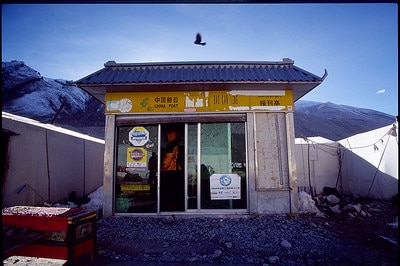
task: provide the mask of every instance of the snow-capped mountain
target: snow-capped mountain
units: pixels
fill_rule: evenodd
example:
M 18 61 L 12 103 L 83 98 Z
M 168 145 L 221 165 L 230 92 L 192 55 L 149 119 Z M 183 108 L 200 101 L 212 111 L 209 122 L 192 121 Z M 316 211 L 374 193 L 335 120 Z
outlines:
M 41 77 L 40 73 L 27 66 L 22 62 L 13 61 L 6 63 L 2 63 L 2 85 L 3 107 L 11 112 L 18 113 L 27 117 L 32 111 L 32 106 L 35 106 L 35 116 L 43 117 L 44 122 L 48 116 L 52 117 L 57 110 L 64 104 L 64 112 L 60 113 L 60 117 L 73 113 L 80 112 L 84 112 L 86 108 L 86 102 L 90 100 L 90 96 L 82 90 L 75 86 L 70 82 L 64 80 Z
M 31 68 L 20 61 L 12 61 L 10 62 L 2 62 L 2 111 L 34 119 L 44 123 L 50 123 L 70 129 L 99 138 L 104 138 L 104 106 L 94 98 L 74 84 L 73 82 L 60 79 L 52 79 L 41 76 L 39 72 Z
M 44 123 L 50 123 L 96 137 L 104 139 L 104 126 L 105 122 L 104 105 L 79 88 L 71 81 L 42 77 L 39 72 L 31 68 L 20 61 L 12 61 L 10 62 L 2 62 L 2 111 L 34 119 Z M 295 137 L 310 137 L 319 136 L 336 141 L 353 135 L 389 125 L 395 122 L 395 117 L 378 111 L 336 104 L 329 102 L 325 103 L 304 101 L 300 100 L 295 103 L 294 121 L 295 125 Z

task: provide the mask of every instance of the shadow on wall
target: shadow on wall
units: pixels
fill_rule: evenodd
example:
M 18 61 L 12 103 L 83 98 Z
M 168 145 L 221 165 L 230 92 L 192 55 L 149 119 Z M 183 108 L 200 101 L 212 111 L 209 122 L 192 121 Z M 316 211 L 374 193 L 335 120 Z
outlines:
M 339 191 L 346 195 L 355 195 L 368 198 L 389 200 L 398 193 L 398 179 L 388 174 L 383 172 L 363 158 L 348 150 L 345 150 L 344 155 L 339 183 L 341 184 Z

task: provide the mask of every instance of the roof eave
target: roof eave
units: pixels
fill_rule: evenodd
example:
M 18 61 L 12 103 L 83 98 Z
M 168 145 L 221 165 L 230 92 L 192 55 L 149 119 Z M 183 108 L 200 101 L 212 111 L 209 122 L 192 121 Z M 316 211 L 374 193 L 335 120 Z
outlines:
M 194 91 L 220 90 L 227 89 L 232 90 L 231 85 L 244 86 L 250 86 L 252 90 L 260 90 L 289 89 L 293 91 L 293 100 L 296 101 L 311 91 L 323 81 L 309 82 L 311 81 L 304 82 L 272 81 L 266 82 L 253 82 L 249 81 L 245 82 L 220 82 L 188 82 L 146 83 L 122 83 L 100 84 L 76 84 L 82 89 L 95 98 L 104 104 L 105 102 L 105 94 L 108 92 L 132 92 L 149 91 L 160 92 L 165 91 L 166 88 L 171 89 L 170 87 L 177 91 L 183 91 L 187 90 Z

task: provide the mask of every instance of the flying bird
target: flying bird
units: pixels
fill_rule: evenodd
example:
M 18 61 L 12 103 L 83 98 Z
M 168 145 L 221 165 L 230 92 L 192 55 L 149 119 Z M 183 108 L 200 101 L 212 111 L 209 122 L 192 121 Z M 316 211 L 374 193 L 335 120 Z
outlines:
M 205 44 L 206 46 L 206 42 L 201 42 L 201 37 L 200 33 L 197 33 L 195 42 L 193 43 L 195 44 L 204 46 Z

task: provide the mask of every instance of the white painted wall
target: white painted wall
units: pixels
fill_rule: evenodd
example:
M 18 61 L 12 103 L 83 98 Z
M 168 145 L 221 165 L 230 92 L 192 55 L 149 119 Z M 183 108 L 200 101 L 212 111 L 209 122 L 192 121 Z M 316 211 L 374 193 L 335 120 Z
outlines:
M 104 166 L 104 140 L 95 138 L 48 124 L 44 124 L 30 119 L 2 112 L 2 128 L 19 134 L 9 138 L 8 155 L 5 172 L 3 178 L 3 207 L 10 206 L 43 204 L 44 201 L 54 203 L 68 198 L 71 191 L 76 191 L 78 197 L 85 196 L 93 192 L 103 184 Z
M 336 187 L 338 191 L 345 195 L 350 195 L 387 200 L 398 193 L 398 122 L 394 124 L 347 138 L 336 142 L 319 137 L 303 139 L 298 138 L 295 142 L 295 155 L 297 167 L 297 178 L 299 190 L 309 191 L 310 184 L 314 188 L 317 195 L 322 193 L 324 187 Z
M 336 187 L 336 183 L 339 175 L 339 163 L 338 152 L 339 144 L 333 141 L 320 137 L 310 137 L 312 138 L 302 139 L 299 138 L 295 139 L 295 155 L 297 167 L 297 179 L 298 191 L 305 191 L 309 193 L 311 189 L 313 196 L 323 193 L 324 187 Z

